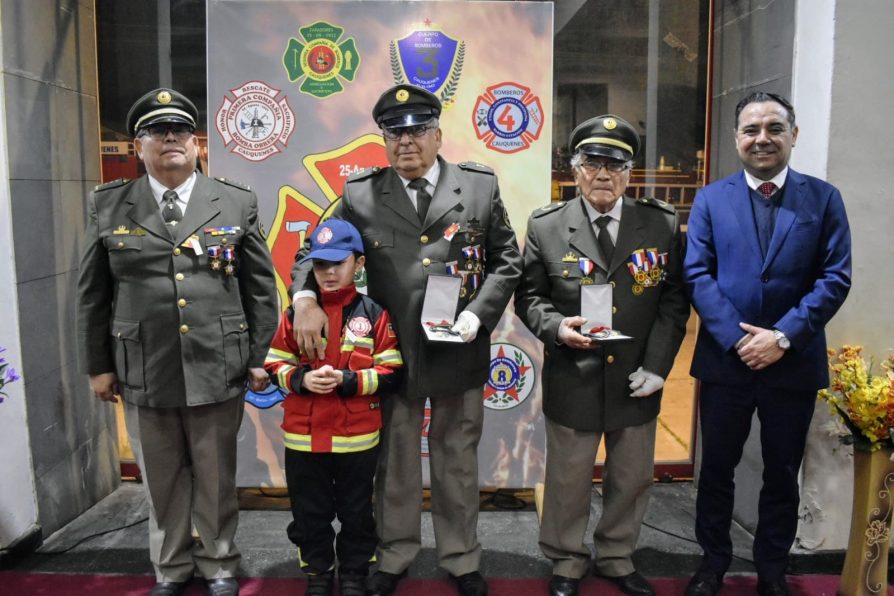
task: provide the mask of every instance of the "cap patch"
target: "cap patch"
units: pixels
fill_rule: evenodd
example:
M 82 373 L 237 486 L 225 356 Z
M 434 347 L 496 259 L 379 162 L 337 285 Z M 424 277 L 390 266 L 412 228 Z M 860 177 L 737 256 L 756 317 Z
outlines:
M 319 244 L 326 244 L 332 239 L 333 235 L 332 230 L 328 227 L 322 227 L 316 235 L 316 239 Z

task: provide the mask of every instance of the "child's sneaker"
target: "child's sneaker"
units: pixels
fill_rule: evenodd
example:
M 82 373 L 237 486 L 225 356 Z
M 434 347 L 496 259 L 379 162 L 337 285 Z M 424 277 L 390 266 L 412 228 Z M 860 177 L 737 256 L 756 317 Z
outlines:
M 339 572 L 339 582 L 340 596 L 365 596 L 366 590 L 366 573 L 343 572 Z
M 331 570 L 324 573 L 316 574 L 308 574 L 308 582 L 307 589 L 305 593 L 306 596 L 332 596 L 333 578 L 333 573 Z

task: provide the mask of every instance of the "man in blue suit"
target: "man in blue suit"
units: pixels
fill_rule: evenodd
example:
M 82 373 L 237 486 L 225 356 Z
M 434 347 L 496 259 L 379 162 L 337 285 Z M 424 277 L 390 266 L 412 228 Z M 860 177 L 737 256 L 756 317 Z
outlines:
M 696 507 L 696 536 L 705 556 L 686 590 L 687 596 L 712 596 L 719 591 L 733 552 L 729 534 L 734 502 L 734 473 L 750 430 L 753 411 L 758 410 L 764 469 L 753 550 L 760 595 L 788 595 L 785 578 L 789 550 L 795 538 L 799 500 L 798 475 L 818 389 L 829 385 L 824 327 L 846 298 L 851 282 L 851 233 L 839 190 L 824 181 L 790 170 L 788 162 L 798 134 L 793 106 L 777 94 L 758 92 L 745 97 L 736 107 L 736 148 L 745 170 L 710 185 L 698 192 L 688 223 L 688 248 L 684 263 L 684 281 L 701 323 L 690 373 L 701 381 L 700 402 L 702 458 Z

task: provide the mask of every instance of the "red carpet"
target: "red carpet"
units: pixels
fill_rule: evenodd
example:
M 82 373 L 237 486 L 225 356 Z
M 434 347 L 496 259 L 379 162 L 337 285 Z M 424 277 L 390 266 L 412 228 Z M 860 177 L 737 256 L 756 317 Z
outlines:
M 34 596 L 38 595 L 57 596 L 144 596 L 154 584 L 154 578 L 147 576 L 119 575 L 86 575 L 7 572 L 0 572 L 0 592 L 6 596 Z M 241 578 L 241 596 L 290 596 L 303 593 L 306 580 L 293 578 Z M 546 579 L 489 579 L 490 596 L 544 596 L 547 592 Z M 838 583 L 838 576 L 790 576 L 788 582 L 793 596 L 834 596 Z M 411 579 L 402 582 L 395 596 L 451 596 L 457 593 L 448 579 Z M 755 592 L 756 579 L 752 576 L 727 576 L 721 596 L 752 596 Z M 659 596 L 677 596 L 683 592 L 688 578 L 658 578 L 651 580 Z M 598 579 L 588 578 L 581 583 L 581 596 L 612 595 L 621 593 L 609 583 Z M 203 583 L 197 579 L 187 592 L 187 596 L 198 596 L 206 593 Z

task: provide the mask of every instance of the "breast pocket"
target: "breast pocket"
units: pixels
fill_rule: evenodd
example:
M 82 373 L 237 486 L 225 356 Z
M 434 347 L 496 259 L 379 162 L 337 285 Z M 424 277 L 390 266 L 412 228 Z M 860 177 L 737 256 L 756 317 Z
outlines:
M 145 389 L 145 379 L 143 353 L 140 322 L 121 320 L 113 320 L 111 332 L 115 341 L 115 356 L 116 372 L 119 382 L 127 387 L 141 391 Z
M 242 313 L 220 316 L 221 324 L 226 378 L 228 387 L 243 384 L 246 374 L 249 355 L 249 343 L 248 326 Z
M 363 240 L 364 249 L 367 251 L 386 250 L 394 247 L 394 232 L 391 230 L 376 230 L 378 231 L 364 233 L 362 238 Z

